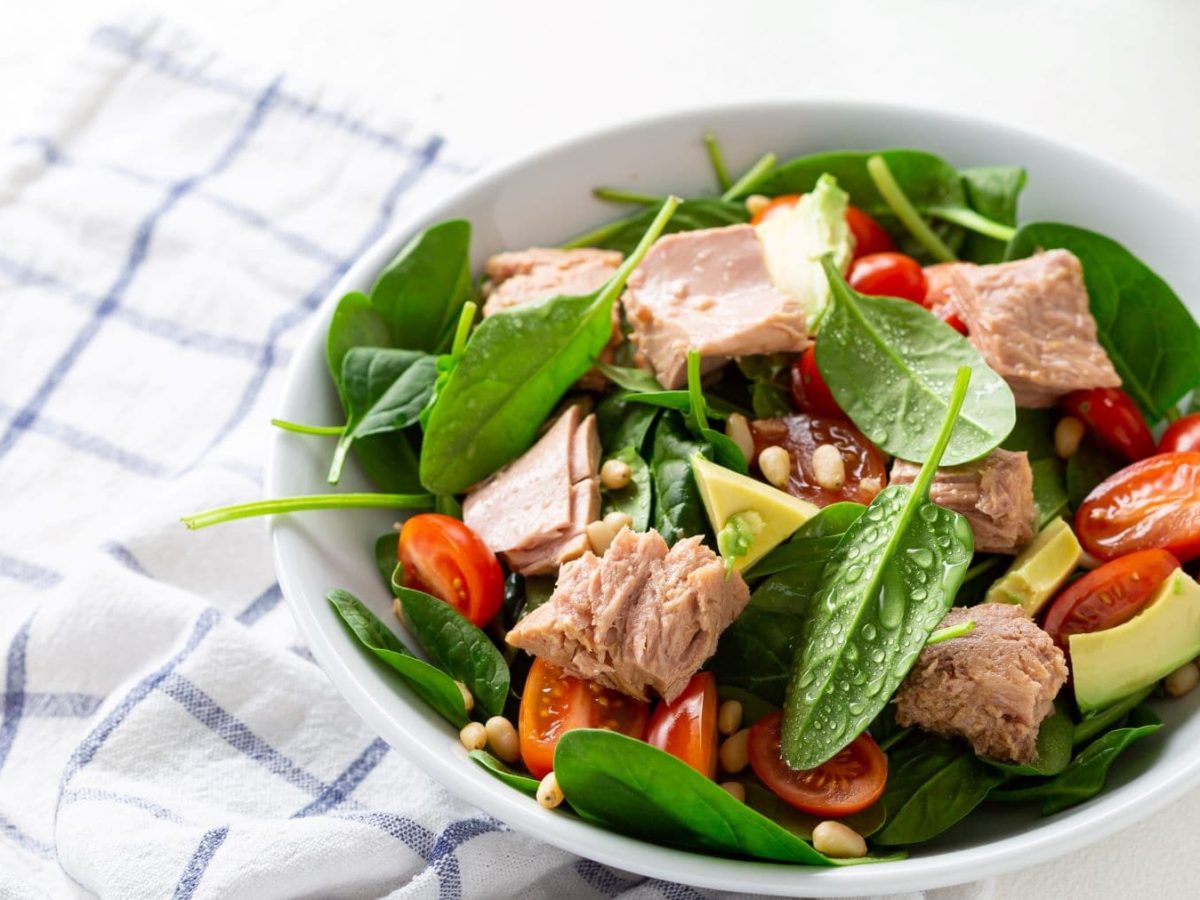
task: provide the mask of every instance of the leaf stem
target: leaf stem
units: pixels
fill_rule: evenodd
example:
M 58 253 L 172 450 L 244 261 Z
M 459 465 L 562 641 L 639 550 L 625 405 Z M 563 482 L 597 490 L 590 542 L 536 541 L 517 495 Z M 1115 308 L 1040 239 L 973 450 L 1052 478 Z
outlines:
M 717 138 L 713 132 L 707 131 L 703 138 L 719 187 L 722 192 L 726 191 L 731 187 L 732 181 Z
M 1004 558 L 1000 556 L 994 556 L 970 567 L 965 574 L 963 583 L 965 584 L 970 581 L 979 576 L 985 574 L 999 565 Z
M 913 728 L 909 727 L 903 729 L 888 737 L 878 742 L 881 750 L 885 752 L 912 733 Z
M 345 426 L 315 426 L 302 424 L 276 418 L 272 418 L 270 422 L 273 426 L 289 432 L 308 435 L 327 436 L 340 436 Z
M 650 205 L 660 203 L 664 200 L 664 196 L 643 193 L 616 188 L 599 187 L 594 189 L 592 193 L 595 198 L 608 202 L 643 205 Z
M 957 257 L 924 220 L 896 181 L 883 157 L 879 155 L 874 155 L 868 159 L 866 166 L 870 176 L 880 194 L 891 210 L 915 238 L 938 260 L 944 262 L 957 261 Z
M 973 620 L 967 620 L 960 623 L 936 630 L 930 635 L 926 642 L 926 646 L 937 644 L 944 641 L 964 636 L 969 634 L 976 628 L 976 622 Z
M 635 248 L 597 294 L 597 305 L 605 305 L 611 303 L 620 294 L 633 270 L 639 265 L 653 243 L 659 237 L 682 200 L 678 196 L 670 195 L 664 200 L 661 208 Z
M 700 376 L 700 353 L 694 349 L 689 349 L 687 356 L 687 376 L 688 392 L 692 414 L 696 419 L 698 427 L 703 431 L 709 427 L 706 412 L 706 406 Z
M 964 207 L 934 205 L 925 208 L 925 212 L 930 216 L 1005 242 L 1009 242 L 1016 233 L 1016 228 L 992 220 L 971 209 Z
M 1168 423 L 1174 422 L 1182 416 L 1178 405 L 1173 405 L 1165 411 L 1164 416 Z
M 750 193 L 752 188 L 765 178 L 774 167 L 777 161 L 776 154 L 769 152 L 762 157 L 743 175 L 720 196 L 723 201 L 732 201 L 744 194 Z
M 612 235 L 622 231 L 629 223 L 633 216 L 628 216 L 608 223 L 575 238 L 561 245 L 562 249 L 571 249 L 592 246 L 602 242 Z
M 432 509 L 434 504 L 434 497 L 427 494 L 353 493 L 338 494 L 334 493 L 268 499 L 221 507 L 182 517 L 181 521 L 190 529 L 194 530 L 243 518 L 303 511 L 333 509 L 368 508 L 409 509 Z
M 950 399 L 946 416 L 937 438 L 912 487 L 914 495 L 924 498 L 928 497 L 929 491 L 938 466 L 952 435 L 965 399 L 971 376 L 970 366 L 961 366 L 957 372 Z

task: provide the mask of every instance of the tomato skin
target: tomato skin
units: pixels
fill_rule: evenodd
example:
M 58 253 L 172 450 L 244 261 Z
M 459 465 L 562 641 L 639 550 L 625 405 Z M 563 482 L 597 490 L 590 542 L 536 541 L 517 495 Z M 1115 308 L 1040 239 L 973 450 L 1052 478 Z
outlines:
M 871 806 L 882 796 L 887 780 L 887 758 L 872 737 L 865 731 L 830 760 L 813 770 L 801 771 L 790 768 L 781 756 L 780 745 L 781 713 L 777 712 L 761 719 L 750 730 L 748 745 L 750 764 L 758 778 L 774 793 L 791 806 L 814 815 L 826 817 L 846 816 Z
M 526 767 L 535 778 L 541 779 L 553 769 L 554 750 L 563 733 L 574 728 L 607 728 L 641 740 L 645 735 L 649 704 L 589 681 L 571 676 L 559 667 L 535 657 L 526 680 L 519 709 L 519 743 L 522 759 Z
M 902 298 L 924 305 L 927 292 L 927 281 L 919 263 L 911 257 L 901 253 L 884 252 L 859 256 L 853 261 L 849 273 L 848 281 L 852 288 L 864 294 Z
M 460 520 L 437 513 L 423 513 L 412 517 L 404 523 L 399 538 L 398 556 L 403 566 L 403 584 L 407 587 L 424 591 L 445 601 L 476 626 L 483 627 L 497 614 L 503 601 L 504 576 L 497 558 L 478 535 Z
M 942 318 L 945 323 L 966 337 L 969 333 L 968 327 L 958 314 L 949 310 Z
M 845 217 L 847 224 L 855 238 L 854 258 L 877 253 L 895 250 L 895 245 L 890 235 L 872 216 L 853 206 L 849 206 Z M 751 220 L 751 225 L 757 225 L 777 211 L 794 206 L 801 200 L 802 194 L 784 194 L 771 199 L 766 206 L 754 214 Z
M 1124 392 L 1115 388 L 1096 388 L 1069 393 L 1059 402 L 1066 411 L 1084 421 L 1095 436 L 1108 448 L 1129 462 L 1135 462 L 1155 454 L 1155 442 L 1148 426 L 1134 400 Z
M 792 464 L 786 492 L 820 506 L 826 506 L 839 501 L 850 501 L 868 504 L 888 482 L 884 455 L 844 416 L 833 417 L 800 413 L 780 418 L 757 420 L 750 423 L 756 458 L 767 446 L 780 446 L 789 451 Z M 822 488 L 816 479 L 812 466 L 813 453 L 818 446 L 826 443 L 834 445 L 842 455 L 845 466 L 845 482 L 839 489 Z
M 750 224 L 757 225 L 778 211 L 790 208 L 798 204 L 802 198 L 803 194 L 784 194 L 773 198 L 761 209 L 753 214 Z
M 838 405 L 819 370 L 816 363 L 815 345 L 808 348 L 794 363 L 791 372 L 791 384 L 790 391 L 794 408 L 822 416 L 844 418 L 844 414 Z
M 1167 427 L 1159 441 L 1157 453 L 1176 452 L 1200 451 L 1200 413 L 1194 413 L 1178 419 Z
M 715 779 L 717 771 L 717 752 L 718 744 L 717 721 L 718 700 L 716 680 L 712 673 L 701 672 L 694 675 L 682 694 L 670 704 L 660 703 L 651 715 L 646 735 L 648 743 L 677 757 L 710 779 Z
M 1076 516 L 1076 532 L 1084 549 L 1095 557 L 1106 561 L 1140 550 L 1157 548 L 1169 551 L 1182 563 L 1200 556 L 1200 451 L 1157 454 L 1126 467 L 1099 484 L 1079 507 Z
M 1115 627 L 1132 618 L 1142 610 L 1157 588 L 1180 565 L 1175 557 L 1165 550 L 1152 549 L 1134 552 L 1110 561 L 1090 572 L 1064 589 L 1049 608 L 1042 627 L 1064 652 L 1069 652 L 1069 635 L 1104 630 Z

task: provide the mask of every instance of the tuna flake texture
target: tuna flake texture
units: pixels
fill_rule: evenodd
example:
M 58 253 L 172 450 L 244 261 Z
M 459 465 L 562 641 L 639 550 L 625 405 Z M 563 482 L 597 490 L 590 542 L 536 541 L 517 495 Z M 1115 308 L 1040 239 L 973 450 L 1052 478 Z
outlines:
M 671 234 L 657 241 L 630 278 L 622 299 L 640 356 L 651 365 L 660 382 L 667 388 L 678 388 L 686 383 L 686 358 L 689 348 L 697 349 L 704 359 L 704 369 L 709 372 L 729 359 L 746 355 L 802 351 L 806 344 L 805 315 L 799 302 L 773 285 L 768 273 L 761 243 L 752 225 L 733 226 Z
M 585 295 L 597 289 L 613 275 L 623 259 L 620 252 L 585 248 L 568 250 L 549 248 L 532 248 L 527 250 L 506 252 L 491 257 L 486 266 L 487 281 L 484 288 L 487 299 L 483 312 L 486 317 L 504 309 L 547 297 Z
M 957 511 L 967 518 L 973 533 L 976 551 L 994 553 L 1015 554 L 1033 539 L 1037 513 L 1033 495 L 1033 475 L 1026 453 L 996 449 L 982 459 L 959 466 L 938 468 L 929 494 L 935 504 Z M 891 470 L 891 484 L 908 484 L 915 480 L 921 467 L 898 459 Z
M 577 405 L 569 407 L 531 449 L 477 487 L 464 501 L 463 519 L 494 552 L 504 555 L 511 568 L 524 575 L 553 573 L 562 562 L 578 557 L 587 549 L 586 526 L 597 519 L 601 505 L 597 469 L 600 450 L 594 415 L 583 418 Z
M 1025 259 L 992 265 L 958 264 L 939 268 L 931 282 L 931 302 L 937 309 L 945 299 L 969 328 L 969 339 L 990 367 L 1002 376 L 1012 388 L 1018 407 L 1044 407 L 1053 405 L 1058 397 L 1075 390 L 1119 386 L 1122 382 L 1097 338 L 1097 325 L 1091 313 L 1080 260 L 1067 250 L 1050 250 Z
M 1019 606 L 990 603 L 952 609 L 941 623 L 941 628 L 973 619 L 977 625 L 970 634 L 925 647 L 896 696 L 898 723 L 905 727 L 913 725 L 943 736 L 965 738 L 978 754 L 1013 763 L 1024 763 L 1034 759 L 1040 723 L 1052 712 L 1054 699 L 1069 674 L 1062 654 L 1047 634 L 1023 613 Z
M 636 533 L 623 528 L 602 558 L 590 552 L 562 567 L 555 590 L 549 601 L 524 617 L 506 636 L 509 643 L 581 676 L 640 699 L 648 699 L 648 687 L 670 702 L 683 691 L 689 680 L 714 651 L 721 632 L 738 616 L 750 598 L 747 586 L 737 572 L 727 581 L 722 560 L 695 537 L 682 540 L 669 549 L 658 532 Z

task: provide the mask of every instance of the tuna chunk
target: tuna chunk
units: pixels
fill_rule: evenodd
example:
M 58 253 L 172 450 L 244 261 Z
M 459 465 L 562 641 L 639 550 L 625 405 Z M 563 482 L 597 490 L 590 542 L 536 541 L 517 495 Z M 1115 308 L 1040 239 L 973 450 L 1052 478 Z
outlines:
M 1064 656 L 1047 634 L 1023 613 L 1019 606 L 990 603 L 952 609 L 942 621 L 942 628 L 972 619 L 977 625 L 970 634 L 925 647 L 896 695 L 897 721 L 902 726 L 914 725 L 944 737 L 964 737 L 978 754 L 1013 763 L 1027 763 L 1035 757 L 1039 725 L 1053 711 L 1053 701 L 1068 677 Z
M 507 635 L 507 642 L 557 665 L 576 676 L 591 680 L 640 699 L 648 699 L 647 687 L 669 702 L 675 699 L 715 649 L 719 635 L 738 616 L 749 600 L 748 587 L 737 572 L 727 581 L 722 560 L 695 537 L 679 541 L 670 550 L 658 532 L 636 533 L 623 528 L 602 558 L 590 552 L 563 566 L 551 599 L 524 617 Z
M 464 520 L 494 552 L 504 555 L 511 568 L 524 575 L 553 573 L 562 562 L 576 558 L 588 548 L 585 526 L 599 518 L 600 498 L 597 470 L 600 451 L 594 415 L 582 418 L 578 405 L 571 405 L 530 450 L 474 489 L 464 501 Z
M 803 350 L 806 344 L 805 315 L 799 302 L 773 285 L 768 273 L 762 245 L 752 225 L 735 225 L 729 227 L 674 233 L 657 241 L 630 278 L 622 299 L 640 356 L 648 362 L 665 388 L 677 388 L 686 383 L 686 356 L 689 349 L 697 349 L 704 358 L 705 372 L 719 367 L 732 357 Z
M 527 250 L 507 252 L 491 257 L 486 266 L 487 281 L 484 287 L 486 302 L 483 312 L 487 317 L 500 310 L 549 297 L 563 295 L 585 295 L 597 289 L 613 275 L 623 259 L 620 252 L 585 248 L 567 250 L 550 248 L 532 248 Z
M 957 511 L 967 518 L 974 536 L 976 551 L 994 553 L 1015 554 L 1033 539 L 1037 512 L 1033 495 L 1033 475 L 1026 453 L 996 449 L 982 459 L 959 466 L 938 468 L 929 494 L 935 504 Z M 892 467 L 890 484 L 909 484 L 916 479 L 920 466 L 898 459 Z
M 965 264 L 938 269 L 932 286 L 935 306 L 943 295 L 969 328 L 969 339 L 988 364 L 1008 382 L 1020 407 L 1044 407 L 1053 405 L 1057 398 L 1071 391 L 1097 387 L 1118 387 L 1122 382 L 1097 338 L 1097 325 L 1091 314 L 1080 260 L 1066 250 L 1050 250 L 1026 259 L 999 264 L 978 266 Z

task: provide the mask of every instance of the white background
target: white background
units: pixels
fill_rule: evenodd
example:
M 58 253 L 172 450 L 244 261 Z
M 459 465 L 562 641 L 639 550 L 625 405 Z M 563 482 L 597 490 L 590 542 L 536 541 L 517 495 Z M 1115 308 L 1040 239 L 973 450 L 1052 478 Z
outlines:
M 777 98 L 860 98 L 943 108 L 1004 121 L 1087 148 L 1200 206 L 1200 2 L 1189 0 L 905 0 L 781 2 L 465 2 L 450 0 L 321 3 L 313 0 L 207 0 L 161 5 L 153 12 L 226 53 L 330 88 L 363 112 L 373 109 L 409 116 L 448 135 L 463 155 L 498 160 L 591 128 L 672 108 L 711 102 Z M 1004 879 L 995 897 L 1181 897 L 1194 881 L 1195 851 L 1200 839 L 1200 796 L 1191 796 L 1144 825 L 1071 858 Z M 0 142 L 17 135 L 55 80 L 55 73 L 81 47 L 97 23 L 124 20 L 131 8 L 115 0 L 5 0 L 0 5 Z

